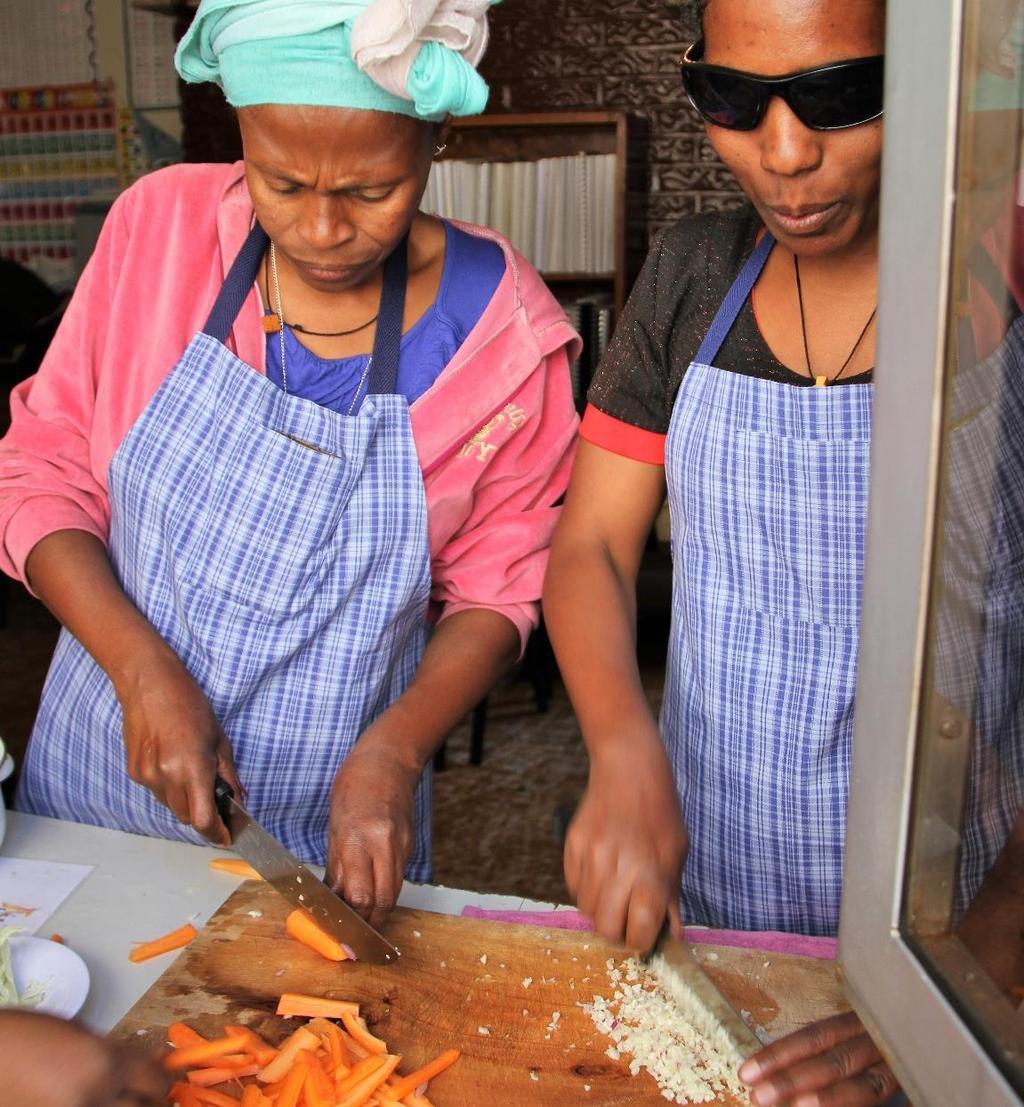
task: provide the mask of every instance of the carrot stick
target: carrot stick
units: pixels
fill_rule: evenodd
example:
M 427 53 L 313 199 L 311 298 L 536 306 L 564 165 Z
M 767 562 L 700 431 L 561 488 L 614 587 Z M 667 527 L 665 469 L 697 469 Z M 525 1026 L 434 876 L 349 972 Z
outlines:
M 359 1005 L 353 1002 L 329 999 L 296 993 L 282 993 L 275 1013 L 280 1016 L 297 1016 L 322 1019 L 341 1018 L 346 1014 L 358 1015 Z
M 384 1058 L 375 1055 L 366 1058 L 358 1063 L 344 1079 L 338 1083 L 337 1088 L 338 1097 L 346 1095 L 371 1073 L 375 1072 L 383 1066 Z
M 164 1058 L 164 1067 L 170 1070 L 196 1067 L 216 1059 L 222 1058 L 229 1054 L 237 1053 L 244 1048 L 245 1040 L 243 1036 L 235 1035 L 193 1046 L 176 1049 Z
M 305 1107 L 332 1107 L 335 1101 L 334 1084 L 323 1067 L 316 1055 L 308 1054 L 309 1062 L 303 1090 Z
M 205 1087 L 225 1083 L 232 1080 L 257 1075 L 261 1066 L 251 1063 L 244 1067 L 210 1067 L 191 1070 L 186 1074 L 188 1082 L 195 1086 Z
M 177 1022 L 168 1026 L 167 1039 L 175 1048 L 205 1044 L 208 1040 L 186 1024 Z
M 245 1050 L 262 1068 L 270 1063 L 278 1054 L 278 1049 L 272 1046 L 248 1027 L 237 1025 L 226 1025 L 225 1030 L 225 1035 L 242 1035 L 246 1041 Z
M 325 1040 L 330 1057 L 330 1063 L 332 1070 L 336 1071 L 340 1068 L 347 1070 L 352 1067 L 353 1062 L 344 1041 L 345 1035 L 334 1023 L 322 1018 L 314 1018 L 308 1025 L 308 1029 L 319 1035 Z
M 264 1107 L 269 1101 L 255 1083 L 245 1086 L 240 1103 L 242 1107 Z
M 272 1061 L 259 1072 L 258 1078 L 262 1083 L 271 1084 L 286 1076 L 293 1066 L 296 1056 L 303 1050 L 310 1050 L 315 1051 L 320 1045 L 320 1038 L 304 1027 L 300 1027 L 286 1041 L 281 1047 L 276 1058 Z
M 411 1093 L 415 1092 L 420 1085 L 426 1083 L 456 1062 L 462 1054 L 456 1049 L 449 1049 L 423 1067 L 403 1077 L 396 1083 L 384 1089 L 384 1094 L 396 1100 L 402 1100 Z
M 340 1093 L 343 1097 L 336 1102 L 335 1107 L 361 1107 L 387 1079 L 398 1065 L 400 1058 L 389 1054 L 375 1071 L 370 1072 L 362 1080 L 349 1091 Z
M 350 958 L 342 945 L 323 931 L 316 923 L 308 912 L 302 909 L 295 909 L 286 918 L 286 930 L 289 935 L 311 948 L 329 960 L 339 962 Z
M 210 1105 L 210 1107 L 238 1107 L 239 1101 L 233 1097 L 209 1088 L 194 1086 L 190 1089 L 199 1105 Z
M 357 1062 L 373 1055 L 370 1050 L 367 1049 L 344 1030 L 339 1029 L 338 1032 L 345 1047 L 350 1054 Z
M 250 865 L 240 858 L 231 857 L 213 859 L 209 861 L 209 866 L 212 870 L 225 872 L 248 879 L 255 879 L 262 880 L 261 875 Z
M 281 1092 L 276 1101 L 276 1107 L 297 1107 L 305 1085 L 308 1068 L 308 1054 L 300 1053 L 284 1082 Z
M 168 1099 L 179 1107 L 201 1107 L 201 1103 L 196 1097 L 192 1088 L 183 1083 L 174 1083 L 168 1095 Z
M 341 1013 L 341 1019 L 350 1036 L 372 1054 L 383 1054 L 387 1052 L 387 1046 L 384 1041 L 376 1037 L 370 1032 L 364 1019 L 356 1013 L 346 1012 Z
M 197 936 L 198 930 L 190 923 L 178 929 L 149 942 L 139 943 L 129 954 L 129 960 L 134 963 L 139 963 L 164 953 L 179 949 L 186 945 Z

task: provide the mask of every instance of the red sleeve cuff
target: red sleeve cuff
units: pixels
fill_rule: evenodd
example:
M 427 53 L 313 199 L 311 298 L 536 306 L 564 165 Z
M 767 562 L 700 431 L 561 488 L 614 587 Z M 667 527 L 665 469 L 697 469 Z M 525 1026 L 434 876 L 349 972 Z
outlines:
M 582 439 L 609 451 L 634 460 L 657 465 L 664 465 L 665 443 L 666 435 L 642 429 L 607 414 L 588 404 L 583 418 L 580 433 Z

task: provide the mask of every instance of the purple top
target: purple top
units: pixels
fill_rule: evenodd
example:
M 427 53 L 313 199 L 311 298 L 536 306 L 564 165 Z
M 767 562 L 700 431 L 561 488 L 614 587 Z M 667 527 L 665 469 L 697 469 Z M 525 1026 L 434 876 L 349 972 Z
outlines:
M 495 242 L 464 232 L 445 221 L 446 247 L 444 265 L 436 300 L 402 338 L 396 391 L 407 398 L 410 405 L 434 383 L 483 314 L 506 270 L 503 250 Z M 365 394 L 364 372 L 370 356 L 362 355 L 338 359 L 319 358 L 303 345 L 290 327 L 284 329 L 289 394 L 301 396 L 344 415 L 351 411 L 357 387 Z M 279 333 L 267 336 L 266 374 L 280 388 L 282 383 Z

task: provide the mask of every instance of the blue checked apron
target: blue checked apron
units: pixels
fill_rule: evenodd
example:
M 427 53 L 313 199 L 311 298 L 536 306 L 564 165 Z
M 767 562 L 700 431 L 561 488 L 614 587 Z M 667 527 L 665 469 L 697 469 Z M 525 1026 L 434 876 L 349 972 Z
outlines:
M 691 843 L 680 899 L 685 920 L 740 929 L 835 934 L 838 922 L 865 536 L 872 386 L 797 387 L 721 370 L 712 363 L 766 262 L 774 240 L 766 233 L 731 288 L 679 389 L 666 442 L 666 475 L 672 524 L 673 620 L 661 728 L 675 773 Z
M 324 863 L 330 791 L 336 770 L 368 724 L 406 690 L 425 648 L 430 576 L 425 495 L 406 399 L 395 392 L 405 282 L 406 246 L 398 248 L 387 265 L 368 391 L 357 414 L 347 417 L 279 389 L 222 345 L 252 285 L 268 239 L 256 225 L 233 265 L 211 315 L 125 438 L 110 464 L 111 562 L 126 593 L 178 654 L 205 693 L 228 736 L 253 815 L 302 859 Z M 17 798 L 22 810 L 155 836 L 203 841 L 127 775 L 121 709 L 105 674 L 71 635 L 64 631 L 49 671 Z M 421 882 L 429 878 L 429 776 L 425 774 L 417 793 L 415 846 L 406 875 Z

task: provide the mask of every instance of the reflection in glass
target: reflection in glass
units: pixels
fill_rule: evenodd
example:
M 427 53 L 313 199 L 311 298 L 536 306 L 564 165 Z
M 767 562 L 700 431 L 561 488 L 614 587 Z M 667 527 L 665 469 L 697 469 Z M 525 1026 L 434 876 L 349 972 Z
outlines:
M 968 0 L 964 60 L 942 449 L 928 636 L 928 676 L 921 714 L 912 850 L 905 905 L 905 931 L 1019 1087 L 1024 1073 L 1024 1018 L 1015 1010 L 1024 994 L 1024 373 L 1024 180 L 1021 170 L 1024 94 L 1024 6 L 1020 0 Z

